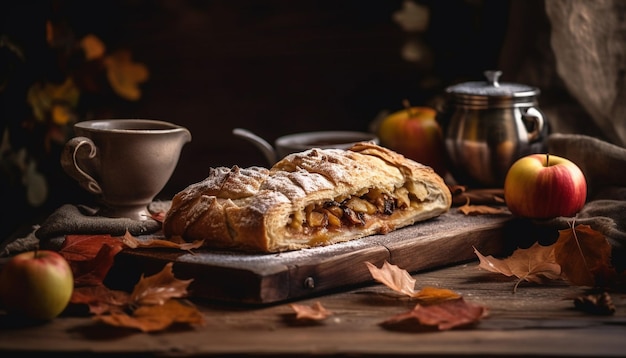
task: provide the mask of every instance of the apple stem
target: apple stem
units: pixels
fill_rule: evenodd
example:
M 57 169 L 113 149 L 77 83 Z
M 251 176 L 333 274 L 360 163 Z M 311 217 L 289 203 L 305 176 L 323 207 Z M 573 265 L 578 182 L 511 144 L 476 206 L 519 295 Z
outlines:
M 413 116 L 411 112 L 411 105 L 409 100 L 407 99 L 403 99 L 402 104 L 403 102 L 403 105 L 409 114 L 410 118 L 411 117 Z
M 546 165 L 548 168 L 549 164 L 549 153 L 546 153 Z

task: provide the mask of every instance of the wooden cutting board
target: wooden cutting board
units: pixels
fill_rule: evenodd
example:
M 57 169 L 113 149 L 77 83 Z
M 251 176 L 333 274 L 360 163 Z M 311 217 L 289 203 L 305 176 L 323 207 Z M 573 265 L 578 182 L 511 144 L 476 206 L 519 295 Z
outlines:
M 482 254 L 499 254 L 506 248 L 504 231 L 505 225 L 510 219 L 510 215 L 491 215 L 465 216 L 453 208 L 450 212 L 433 219 L 383 235 L 375 235 L 352 241 L 328 246 L 289 252 L 270 254 L 251 254 L 200 249 L 192 253 L 169 250 L 144 249 L 126 250 L 117 255 L 116 262 L 109 275 L 118 282 L 122 279 L 134 282 L 143 274 L 149 275 L 160 271 L 167 262 L 174 262 L 173 269 L 174 275 L 180 279 L 194 279 L 189 288 L 191 296 L 221 301 L 252 304 L 267 304 L 322 294 L 331 290 L 342 289 L 373 281 L 365 263 L 369 261 L 379 267 L 386 261 L 410 272 L 419 271 L 477 259 L 472 248 L 476 247 Z

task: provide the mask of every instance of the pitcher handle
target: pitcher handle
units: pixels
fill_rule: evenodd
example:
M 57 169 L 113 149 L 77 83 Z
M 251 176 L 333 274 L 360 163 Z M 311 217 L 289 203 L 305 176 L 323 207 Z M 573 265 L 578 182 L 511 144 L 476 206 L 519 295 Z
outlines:
M 534 107 L 531 107 L 526 110 L 526 112 L 521 114 L 524 121 L 534 123 L 533 130 L 528 133 L 528 141 L 531 142 L 536 140 L 540 138 L 542 132 L 545 124 L 545 121 L 542 113 Z
M 86 172 L 80 168 L 79 163 L 80 159 L 76 157 L 79 150 L 82 146 L 87 146 L 89 149 L 87 160 L 93 160 L 96 156 L 97 152 L 97 148 L 90 138 L 79 136 L 71 139 L 65 144 L 63 152 L 61 156 L 61 163 L 62 167 L 67 174 L 76 180 L 77 180 L 81 187 L 94 194 L 102 194 L 102 189 L 96 180 Z

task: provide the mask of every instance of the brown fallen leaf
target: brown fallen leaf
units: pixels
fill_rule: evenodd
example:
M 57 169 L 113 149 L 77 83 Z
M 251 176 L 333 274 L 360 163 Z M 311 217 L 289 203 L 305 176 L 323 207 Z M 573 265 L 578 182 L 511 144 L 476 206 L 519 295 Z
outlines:
M 365 262 L 373 278 L 398 293 L 409 296 L 413 299 L 419 300 L 422 304 L 432 304 L 447 300 L 454 299 L 461 297 L 458 293 L 450 290 L 432 287 L 427 286 L 418 291 L 415 290 L 415 284 L 416 280 L 412 278 L 409 272 L 385 261 L 382 267 L 378 268 L 369 262 Z
M 70 302 L 73 304 L 83 304 L 87 306 L 91 314 L 100 315 L 110 312 L 120 311 L 129 304 L 130 296 L 128 292 L 116 290 L 111 290 L 102 284 L 90 286 L 75 287 L 72 294 Z
M 123 245 L 119 240 L 108 235 L 67 235 L 63 244 L 59 250 L 59 252 L 69 263 L 74 276 L 74 286 L 77 287 L 101 284 L 110 270 L 114 263 L 115 256 L 123 250 Z
M 475 215 L 484 215 L 488 214 L 495 215 L 509 215 L 511 214 L 506 207 L 496 207 L 485 205 L 471 205 L 468 197 L 466 203 L 456 209 L 461 212 L 466 216 Z
M 559 230 L 559 237 L 554 245 L 555 259 L 557 263 L 561 265 L 565 277 L 567 281 L 574 285 L 585 286 L 600 286 L 607 285 L 616 275 L 615 271 L 611 266 L 611 245 L 603 234 L 594 230 L 588 225 L 575 225 L 573 223 L 571 228 Z
M 123 243 L 128 247 L 132 249 L 139 248 L 174 248 L 187 251 L 198 248 L 202 247 L 204 240 L 198 240 L 190 243 L 188 242 L 175 242 L 171 240 L 160 239 L 154 238 L 148 238 L 140 240 L 138 239 L 127 231 L 120 239 Z
M 527 249 L 517 248 L 512 255 L 504 259 L 497 259 L 490 255 L 484 257 L 474 246 L 474 252 L 479 259 L 479 268 L 492 272 L 500 273 L 506 276 L 515 276 L 519 279 L 512 290 L 515 292 L 519 284 L 523 281 L 538 283 L 542 283 L 547 279 L 556 279 L 561 278 L 561 266 L 555 261 L 553 246 L 543 246 L 536 242 L 532 246 Z
M 175 278 L 172 272 L 173 263 L 169 262 L 159 273 L 146 277 L 142 276 L 130 295 L 119 294 L 104 287 L 94 288 L 92 292 L 85 290 L 80 292 L 78 298 L 88 302 L 91 311 L 97 314 L 94 319 L 100 322 L 114 326 L 138 329 L 145 332 L 151 332 L 165 329 L 175 323 L 181 323 L 195 325 L 204 324 L 204 318 L 200 311 L 192 304 L 175 298 L 184 298 L 187 294 L 187 287 L 193 280 L 180 280 Z
M 426 328 L 434 329 L 442 331 L 454 328 L 468 326 L 476 323 L 488 315 L 488 309 L 480 305 L 467 302 L 462 297 L 453 300 L 449 300 L 433 305 L 425 305 L 417 304 L 413 310 L 396 315 L 388 319 L 381 323 L 382 327 L 393 328 L 415 329 Z
M 303 320 L 317 320 L 315 321 L 323 320 L 332 315 L 332 312 L 323 307 L 319 301 L 316 301 L 313 305 L 309 306 L 298 304 L 290 304 L 290 307 L 295 311 L 296 315 L 296 319 Z
M 205 322 L 204 317 L 200 311 L 190 302 L 178 300 L 169 300 L 159 305 L 140 306 L 130 314 L 122 311 L 113 312 L 109 315 L 99 315 L 94 317 L 94 319 L 103 323 L 113 326 L 137 329 L 143 332 L 150 332 L 161 331 L 176 323 L 180 323 L 194 325 L 203 325 Z
M 107 244 L 110 246 L 123 248 L 123 243 L 116 237 L 106 234 L 100 234 L 96 235 L 66 235 L 59 251 L 68 261 L 80 261 L 93 259 L 98 253 L 103 245 Z
M 141 276 L 140 280 L 135 286 L 130 298 L 132 305 L 160 305 L 172 298 L 186 297 L 188 293 L 187 288 L 194 279 L 180 280 L 174 276 L 172 271 L 173 263 L 169 261 L 159 273 L 148 277 Z

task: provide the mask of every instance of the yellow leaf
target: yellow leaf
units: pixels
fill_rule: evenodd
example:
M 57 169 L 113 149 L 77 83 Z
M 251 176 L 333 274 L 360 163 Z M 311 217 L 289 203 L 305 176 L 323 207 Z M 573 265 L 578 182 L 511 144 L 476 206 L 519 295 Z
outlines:
M 144 64 L 132 62 L 131 55 L 129 51 L 119 51 L 104 58 L 104 64 L 107 70 L 107 77 L 112 88 L 119 96 L 128 100 L 135 101 L 141 97 L 141 93 L 138 84 L 146 81 L 149 77 L 149 72 L 147 68 Z

